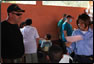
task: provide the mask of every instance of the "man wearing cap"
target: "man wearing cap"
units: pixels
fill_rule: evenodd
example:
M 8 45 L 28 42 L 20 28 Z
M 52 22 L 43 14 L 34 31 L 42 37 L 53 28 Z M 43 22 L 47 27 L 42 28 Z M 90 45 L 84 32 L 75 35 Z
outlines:
M 23 37 L 17 24 L 21 19 L 22 12 L 23 12 L 25 11 L 20 8 L 19 7 L 17 4 L 12 4 L 8 7 L 7 11 L 8 15 L 8 19 L 7 19 L 1 23 L 1 35 L 2 33 L 1 38 L 2 38 L 1 41 L 1 47 L 2 45 L 1 50 L 2 50 L 1 53 L 2 51 L 1 56 L 4 64 L 5 63 L 21 63 L 21 58 L 22 58 L 24 54 L 24 50 Z

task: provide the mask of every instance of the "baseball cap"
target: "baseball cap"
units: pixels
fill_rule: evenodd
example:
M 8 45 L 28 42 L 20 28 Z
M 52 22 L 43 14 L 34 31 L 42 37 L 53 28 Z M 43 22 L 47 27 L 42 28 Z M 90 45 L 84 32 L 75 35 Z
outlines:
M 11 4 L 7 9 L 8 14 L 9 13 L 13 11 L 20 12 L 25 12 L 25 10 L 23 10 L 16 4 Z

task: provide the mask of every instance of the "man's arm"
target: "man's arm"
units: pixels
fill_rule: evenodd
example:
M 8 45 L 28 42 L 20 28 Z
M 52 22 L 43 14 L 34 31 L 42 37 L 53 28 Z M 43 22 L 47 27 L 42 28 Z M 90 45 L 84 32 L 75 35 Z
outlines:
M 67 31 L 66 30 L 63 31 L 64 33 L 65 38 L 67 35 Z
M 62 25 L 62 34 L 63 32 L 62 37 L 63 41 L 67 42 L 66 41 L 65 37 L 67 36 L 67 25 L 65 21 Z
M 39 43 L 39 38 L 36 38 L 37 47 L 38 49 Z
M 40 40 L 38 32 L 36 28 L 34 28 L 35 30 L 35 35 L 37 47 L 38 49 L 39 43 L 39 38 Z
M 66 46 L 69 47 L 75 42 L 66 42 Z M 73 31 L 72 36 L 75 36 L 76 35 L 75 31 Z M 67 37 L 66 36 L 66 38 L 67 38 Z

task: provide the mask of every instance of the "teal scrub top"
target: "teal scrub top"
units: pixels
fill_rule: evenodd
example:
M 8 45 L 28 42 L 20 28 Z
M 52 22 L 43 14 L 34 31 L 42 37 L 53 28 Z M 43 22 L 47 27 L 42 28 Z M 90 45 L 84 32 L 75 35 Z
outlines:
M 67 36 L 71 36 L 73 31 L 71 24 L 70 24 L 66 22 L 65 21 L 62 25 L 62 40 L 65 41 L 66 41 L 65 37 L 64 36 L 63 30 L 64 32 L 64 30 L 67 31 Z
M 61 37 L 62 35 L 62 25 L 64 22 L 62 18 L 58 23 L 58 27 L 60 28 Z

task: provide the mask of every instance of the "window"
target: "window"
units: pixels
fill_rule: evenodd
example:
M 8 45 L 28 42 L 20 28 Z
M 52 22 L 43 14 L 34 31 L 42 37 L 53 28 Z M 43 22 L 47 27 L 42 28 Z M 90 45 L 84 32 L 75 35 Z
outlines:
M 88 8 L 89 4 L 89 1 L 43 1 L 43 3 L 42 1 L 43 5 L 50 5 L 59 6 L 63 6 L 76 7 L 81 7 Z
M 36 2 L 37 1 L 1 1 L 4 3 L 15 3 L 19 4 L 17 3 L 22 4 L 34 4 L 35 6 Z

